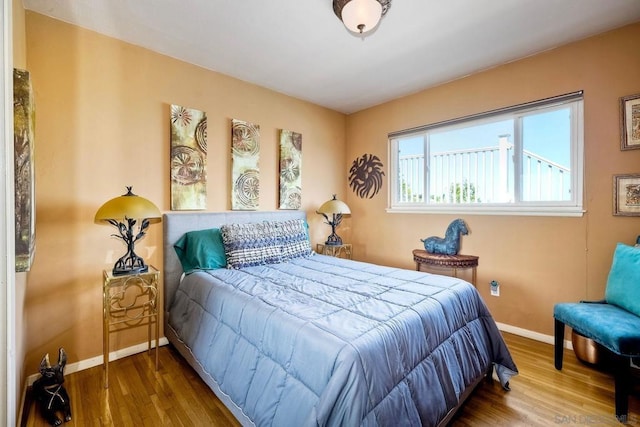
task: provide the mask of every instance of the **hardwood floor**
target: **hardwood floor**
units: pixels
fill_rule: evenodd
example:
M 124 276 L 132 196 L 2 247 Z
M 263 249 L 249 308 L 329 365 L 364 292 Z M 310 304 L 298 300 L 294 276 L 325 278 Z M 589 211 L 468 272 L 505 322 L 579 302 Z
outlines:
M 110 366 L 110 389 L 103 389 L 103 372 L 100 366 L 66 376 L 65 384 L 71 400 L 73 420 L 64 426 L 231 426 L 239 425 L 229 412 L 172 347 L 167 346 L 160 348 L 160 370 L 154 372 L 154 358 L 143 353 L 112 362 Z M 496 380 L 492 383 L 482 382 L 453 420 L 450 426 L 523 426 L 583 425 L 620 426 L 614 415 L 613 378 L 609 375 L 578 362 L 572 351 L 565 350 L 564 370 L 558 372 L 553 366 L 553 346 L 505 333 L 505 339 L 519 370 L 519 375 L 511 379 L 511 391 L 505 392 Z M 636 393 L 629 399 L 629 425 L 640 425 L 640 396 Z M 26 427 L 48 426 L 33 405 L 28 405 Z
M 197 375 L 172 346 L 162 346 L 160 350 L 159 357 L 160 363 L 159 370 L 155 372 L 155 356 L 152 350 L 151 357 L 145 352 L 111 362 L 109 366 L 110 381 L 108 390 L 104 388 L 102 365 L 65 376 L 65 386 L 70 397 L 72 408 L 72 420 L 63 426 L 202 426 L 235 426 L 239 424 L 203 381 Z M 33 403 L 29 409 L 27 426 L 32 427 L 48 426 Z
M 554 366 L 553 353 L 553 346 L 506 333 L 502 333 L 519 370 L 519 375 L 512 378 L 509 392 L 503 392 L 498 382 L 492 384 L 482 383 L 462 408 L 452 425 L 457 426 L 541 426 L 564 425 L 583 426 L 588 425 L 609 426 L 621 426 L 614 416 L 614 388 L 613 377 L 609 374 L 584 364 L 577 359 L 572 351 L 564 349 L 563 371 L 557 371 Z M 627 425 L 640 426 L 640 402 L 638 392 L 629 399 L 629 420 Z

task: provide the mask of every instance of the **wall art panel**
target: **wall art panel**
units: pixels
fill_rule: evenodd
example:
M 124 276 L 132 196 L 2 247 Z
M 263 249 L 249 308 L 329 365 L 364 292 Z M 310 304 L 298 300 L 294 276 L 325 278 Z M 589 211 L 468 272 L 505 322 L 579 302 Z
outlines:
M 15 272 L 22 272 L 29 271 L 33 262 L 35 247 L 35 203 L 34 152 L 35 106 L 29 71 L 14 69 L 13 77 L 14 91 L 14 152 L 15 174 Z
M 171 105 L 171 153 L 170 164 L 171 178 L 171 210 L 206 210 L 206 186 L 207 122 L 206 113 L 201 111 L 176 105 Z
M 240 120 L 232 119 L 232 137 L 231 152 L 232 156 L 231 203 L 232 210 L 257 210 L 259 206 L 259 191 L 260 187 L 259 168 L 260 134 L 260 129 L 259 125 L 254 124 Z
M 280 141 L 280 203 L 279 208 L 296 210 L 301 208 L 302 186 L 302 135 L 298 133 L 286 130 L 281 130 Z

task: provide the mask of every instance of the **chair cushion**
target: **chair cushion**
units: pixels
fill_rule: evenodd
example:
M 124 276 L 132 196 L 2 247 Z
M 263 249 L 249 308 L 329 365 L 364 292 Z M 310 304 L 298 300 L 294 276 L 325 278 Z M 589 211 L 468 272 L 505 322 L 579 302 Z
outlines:
M 605 294 L 605 299 L 607 303 L 616 305 L 635 314 L 640 317 L 640 248 L 618 243 L 614 254 L 611 268 L 608 277 Z
M 605 303 L 562 303 L 554 305 L 554 318 L 562 322 L 586 337 L 591 339 L 617 354 L 634 357 L 640 355 L 640 317 L 633 314 L 614 305 Z

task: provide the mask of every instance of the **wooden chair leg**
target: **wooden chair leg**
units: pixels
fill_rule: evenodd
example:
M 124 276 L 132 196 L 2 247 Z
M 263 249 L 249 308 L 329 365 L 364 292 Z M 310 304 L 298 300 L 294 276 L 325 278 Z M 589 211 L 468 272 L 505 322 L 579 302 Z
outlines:
M 628 416 L 628 397 L 630 393 L 630 361 L 628 357 L 613 355 L 613 364 L 615 387 L 615 408 L 616 418 L 621 422 L 627 422 Z
M 554 354 L 555 367 L 558 371 L 562 369 L 563 360 L 564 342 L 564 337 L 565 327 L 564 323 L 555 318 L 555 330 L 554 337 L 555 335 Z

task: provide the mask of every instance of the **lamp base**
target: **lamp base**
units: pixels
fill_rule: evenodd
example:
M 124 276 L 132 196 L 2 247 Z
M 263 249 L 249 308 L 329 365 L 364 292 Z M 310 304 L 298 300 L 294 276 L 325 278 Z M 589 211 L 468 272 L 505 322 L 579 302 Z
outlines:
M 133 242 L 130 242 L 128 246 L 128 250 L 126 254 L 116 261 L 113 268 L 112 272 L 114 276 L 144 273 L 148 271 L 148 267 L 142 258 L 135 254 Z
M 329 235 L 325 243 L 325 245 L 330 246 L 338 246 L 343 244 L 341 237 L 334 233 L 331 233 L 333 234 Z
M 148 272 L 148 267 L 149 266 L 145 265 L 143 266 L 131 268 L 120 268 L 114 267 L 112 271 L 113 276 L 117 276 L 135 274 L 145 273 Z

